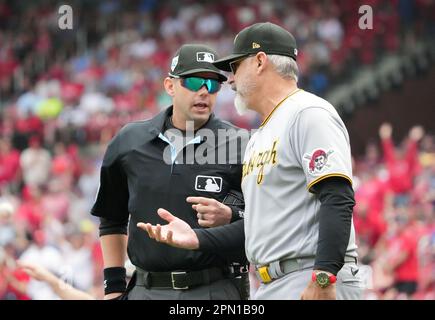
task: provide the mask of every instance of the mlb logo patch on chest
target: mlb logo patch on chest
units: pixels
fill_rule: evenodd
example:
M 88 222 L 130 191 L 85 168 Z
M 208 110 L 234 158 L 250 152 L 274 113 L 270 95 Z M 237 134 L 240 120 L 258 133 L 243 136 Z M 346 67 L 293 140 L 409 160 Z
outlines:
M 208 192 L 214 192 L 219 193 L 222 189 L 222 183 L 223 181 L 221 177 L 213 176 L 198 175 L 195 180 L 195 190 L 199 191 Z

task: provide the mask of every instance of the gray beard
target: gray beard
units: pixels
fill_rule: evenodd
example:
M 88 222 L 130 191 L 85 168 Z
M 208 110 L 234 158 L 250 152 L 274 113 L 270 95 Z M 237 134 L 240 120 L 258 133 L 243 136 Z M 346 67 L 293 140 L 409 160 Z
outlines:
M 248 106 L 240 95 L 241 94 L 236 93 L 234 104 L 236 110 L 239 115 L 242 116 L 247 113 L 248 107 Z

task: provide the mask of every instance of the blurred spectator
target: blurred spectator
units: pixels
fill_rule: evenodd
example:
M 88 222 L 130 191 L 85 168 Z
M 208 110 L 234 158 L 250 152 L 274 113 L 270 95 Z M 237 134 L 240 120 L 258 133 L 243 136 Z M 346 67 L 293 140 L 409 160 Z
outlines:
M 12 145 L 8 139 L 0 139 L 0 187 L 8 184 L 12 186 L 14 185 L 18 175 L 20 167 L 20 154 L 17 150 L 13 149 Z
M 36 186 L 27 186 L 23 188 L 23 195 L 22 200 L 19 206 L 15 215 L 16 221 L 25 226 L 26 230 L 32 232 L 42 227 L 45 218 L 43 209 L 42 204 L 42 192 L 40 188 Z
M 50 174 L 51 164 L 51 157 L 50 152 L 42 148 L 41 143 L 41 139 L 36 136 L 32 136 L 29 142 L 29 148 L 25 149 L 22 153 L 20 159 L 21 171 L 22 169 L 24 183 L 29 186 L 36 186 L 40 187 L 47 183 Z
M 223 30 L 224 22 L 222 16 L 219 14 L 210 10 L 210 12 L 203 14 L 196 20 L 195 29 L 196 33 L 200 36 L 200 38 L 212 36 L 219 34 Z
M 72 225 L 67 225 L 66 236 L 65 240 L 61 247 L 63 258 L 64 256 L 64 262 L 70 269 L 72 277 L 72 283 L 75 288 L 85 291 L 89 291 L 93 285 L 93 261 L 91 256 L 92 252 L 90 247 L 88 247 L 85 241 L 85 233 L 76 226 Z
M 63 260 L 59 250 L 50 245 L 46 241 L 46 236 L 43 230 L 39 229 L 34 231 L 32 235 L 33 243 L 24 251 L 20 257 L 20 261 L 33 263 L 36 262 L 53 273 L 58 274 L 62 272 Z M 31 279 L 28 284 L 27 291 L 28 295 L 34 300 L 55 300 L 59 299 L 51 287 L 42 282 Z
M 50 288 L 60 299 L 65 300 L 94 300 L 94 298 L 90 295 L 85 292 L 78 290 L 62 280 L 56 276 L 46 268 L 34 262 L 30 262 L 20 261 L 19 265 L 24 271 L 24 272 L 30 276 L 36 281 L 47 284 Z
M 320 39 L 327 43 L 331 48 L 336 49 L 340 47 L 342 39 L 344 32 L 342 25 L 335 15 L 328 16 L 330 17 L 322 19 L 318 22 L 317 28 L 317 32 Z
M 89 161 L 85 162 L 83 173 L 80 177 L 78 182 L 78 186 L 83 196 L 87 201 L 87 211 L 88 213 L 93 204 L 95 196 L 97 193 L 99 185 L 99 170 L 97 170 L 97 165 L 89 160 Z
M 404 298 L 409 299 L 417 291 L 418 271 L 418 264 L 417 245 L 420 235 L 415 232 L 415 226 L 409 214 L 403 207 L 400 207 L 395 214 L 394 221 L 396 227 L 395 234 L 388 241 L 388 254 L 389 258 L 385 267 L 387 272 L 391 272 L 394 276 L 394 287 L 397 291 L 399 295 L 404 294 Z
M 418 244 L 419 258 L 419 290 L 417 293 L 415 298 L 418 299 L 435 300 L 435 227 L 433 226 L 428 228 L 427 232 L 422 236 Z
M 70 204 L 70 195 L 68 191 L 68 185 L 59 178 L 54 178 L 49 181 L 47 188 L 47 191 L 43 194 L 41 198 L 40 209 L 44 212 L 44 216 L 48 216 L 58 220 L 58 221 L 63 222 L 69 221 L 68 215 Z
M 94 300 L 96 296 L 90 294 L 86 291 L 78 289 L 72 286 L 68 283 L 61 279 L 51 272 L 46 268 L 37 263 L 31 262 L 25 262 L 20 260 L 18 263 L 19 267 L 27 274 L 34 279 L 38 281 L 46 283 L 62 300 Z M 128 259 L 126 263 L 127 277 L 127 282 L 131 279 L 134 269 L 134 267 Z M 0 291 L 1 293 L 1 286 Z
M 358 234 L 358 238 L 367 242 L 370 246 L 374 246 L 382 234 L 385 233 L 387 226 L 383 214 L 384 211 L 388 193 L 388 183 L 375 173 L 369 171 L 360 176 L 359 186 L 356 190 L 355 195 L 356 204 L 354 210 L 354 222 L 356 230 Z
M 30 113 L 22 117 L 22 116 L 17 115 L 14 109 L 10 109 L 10 118 L 13 122 L 13 134 L 12 138 L 13 144 L 17 149 L 22 150 L 28 147 L 29 140 L 33 137 L 39 137 L 43 135 L 44 126 L 41 120 L 37 116 Z
M 391 137 L 392 135 L 392 125 L 385 123 L 379 128 L 379 133 L 382 143 L 386 165 L 389 176 L 389 185 L 395 196 L 395 205 L 406 205 L 409 201 L 409 193 L 412 189 L 415 178 L 419 171 L 417 144 L 419 140 L 423 137 L 424 133 L 423 129 L 418 126 L 412 127 L 409 133 L 409 138 L 407 142 L 406 151 L 402 149 L 395 150 Z
M 13 242 L 15 240 L 16 236 L 15 228 L 12 221 L 14 212 L 13 204 L 8 201 L 2 200 L 0 202 L 0 248 L 2 248 L 8 244 Z
M 0 246 L 0 300 L 29 300 L 30 298 L 26 293 L 27 285 L 29 278 L 23 271 L 16 267 L 15 262 L 11 256 Z

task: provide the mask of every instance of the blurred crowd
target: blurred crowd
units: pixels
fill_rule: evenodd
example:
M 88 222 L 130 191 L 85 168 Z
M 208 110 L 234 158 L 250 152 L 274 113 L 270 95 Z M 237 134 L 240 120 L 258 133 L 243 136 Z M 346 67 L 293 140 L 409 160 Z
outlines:
M 346 79 L 357 65 L 371 64 L 384 53 L 399 50 L 434 31 L 435 2 L 429 0 L 401 1 L 372 0 L 363 2 L 373 7 L 375 29 L 362 31 L 358 27 L 358 2 L 344 0 L 306 1 L 204 1 L 165 1 L 149 0 L 122 2 L 118 0 L 92 1 L 70 1 L 74 11 L 74 30 L 59 31 L 57 1 L 26 2 L 0 1 L 0 299 L 47 299 L 58 297 L 50 286 L 31 278 L 17 262 L 36 262 L 69 284 L 98 298 L 102 297 L 102 256 L 98 241 L 98 221 L 89 215 L 98 187 L 100 166 L 107 143 L 121 126 L 130 121 L 149 118 L 170 104 L 170 100 L 163 90 L 162 81 L 167 74 L 171 55 L 184 42 L 206 42 L 224 55 L 230 52 L 235 34 L 244 27 L 258 21 L 270 21 L 284 26 L 295 35 L 299 47 L 300 87 L 321 95 L 336 83 Z M 355 159 L 355 185 L 357 204 L 354 217 L 360 250 L 360 261 L 366 268 L 360 269 L 367 279 L 367 299 L 414 298 L 434 299 L 434 211 L 435 169 L 433 137 L 424 134 L 421 128 L 413 128 L 403 145 L 395 149 L 391 141 L 392 128 L 386 123 L 380 130 L 381 145 L 370 143 L 364 159 Z M 224 85 L 217 99 L 216 114 L 244 128 L 258 127 L 259 119 L 252 112 L 240 118 L 233 109 L 234 94 L 228 85 Z
M 393 143 L 392 136 L 393 127 L 386 122 L 379 128 L 380 145 L 373 143 L 368 144 L 365 157 L 354 161 L 354 184 L 356 204 L 354 212 L 354 222 L 357 235 L 358 252 L 367 289 L 367 299 L 435 299 L 435 148 L 433 135 L 425 135 L 423 128 L 416 126 L 410 129 L 409 134 L 396 149 Z
M 175 1 L 140 0 L 134 1 L 109 0 L 89 1 L 69 1 L 73 9 L 74 22 L 72 30 L 60 30 L 58 24 L 59 15 L 57 9 L 60 4 L 54 0 L 17 2 L 9 0 L 0 0 L 0 105 L 15 109 L 11 117 L 25 118 L 30 112 L 47 121 L 58 117 L 63 125 L 93 131 L 74 139 L 89 141 L 96 138 L 92 134 L 107 126 L 107 122 L 115 126 L 126 121 L 151 116 L 170 103 L 162 85 L 162 79 L 166 76 L 171 56 L 182 43 L 201 42 L 211 45 L 222 55 L 231 52 L 234 35 L 244 27 L 259 21 L 270 21 L 283 26 L 294 34 L 298 44 L 298 63 L 300 70 L 299 85 L 321 96 L 335 84 L 345 82 L 359 66 L 373 63 L 385 53 L 392 52 L 414 45 L 416 40 L 435 35 L 435 3 L 431 0 L 369 0 L 364 2 L 340 0 L 308 1 L 304 0 L 237 1 L 231 0 L 197 2 L 193 0 Z M 251 128 L 259 123 L 254 113 L 239 118 L 232 109 L 233 93 L 229 86 L 224 86 L 217 102 L 218 114 L 242 127 Z M 358 22 L 360 17 L 359 8 L 361 4 L 370 5 L 373 10 L 373 29 L 360 29 Z

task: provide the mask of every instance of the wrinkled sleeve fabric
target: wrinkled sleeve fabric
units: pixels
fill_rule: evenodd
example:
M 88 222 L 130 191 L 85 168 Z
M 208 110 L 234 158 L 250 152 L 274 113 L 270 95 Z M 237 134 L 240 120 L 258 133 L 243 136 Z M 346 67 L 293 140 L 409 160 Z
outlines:
M 112 234 L 116 233 L 125 234 L 129 216 L 128 207 L 129 194 L 128 190 L 127 177 L 122 167 L 121 158 L 118 151 L 121 140 L 119 133 L 111 141 L 105 153 L 100 172 L 100 183 L 94 204 L 91 210 L 91 214 L 95 216 L 100 217 L 101 221 L 100 230 L 100 235 Z

